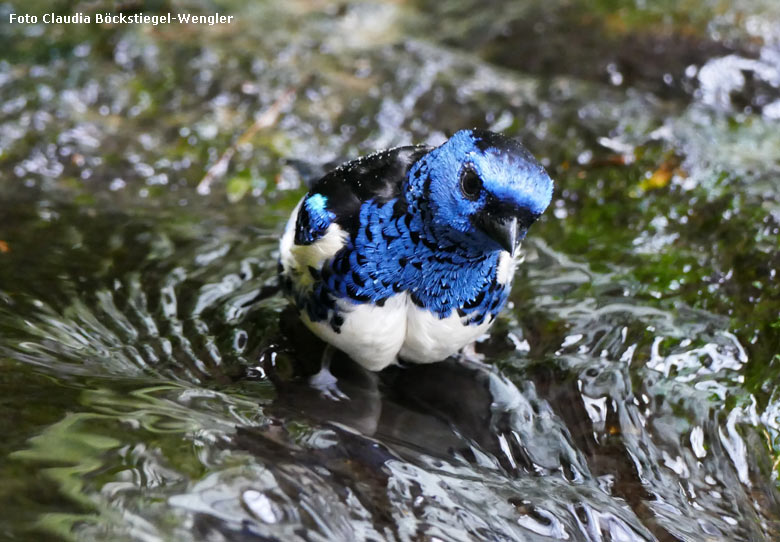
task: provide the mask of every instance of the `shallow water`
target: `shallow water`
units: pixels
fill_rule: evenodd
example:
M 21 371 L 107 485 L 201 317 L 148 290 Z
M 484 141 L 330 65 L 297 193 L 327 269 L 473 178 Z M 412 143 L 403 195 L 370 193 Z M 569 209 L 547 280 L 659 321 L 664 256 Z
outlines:
M 774 540 L 780 538 L 777 467 L 780 450 L 780 287 L 776 272 L 780 266 L 780 14 L 773 2 L 638 7 L 632 3 L 367 2 L 329 4 L 302 0 L 249 6 L 220 2 L 217 11 L 237 14 L 234 27 L 0 26 L 6 50 L 0 64 L 0 405 L 0 538 L 75 540 Z M 350 402 L 323 400 L 304 383 L 317 364 L 323 347 L 298 324 L 281 297 L 264 295 L 274 282 L 277 236 L 307 181 L 343 159 L 397 144 L 440 141 L 459 128 L 478 125 L 520 137 L 545 164 L 558 184 L 552 207 L 528 238 L 508 310 L 476 348 L 485 361 L 392 369 L 372 376 L 337 358 L 335 369 Z M 204 196 L 195 189 L 207 170 L 273 101 L 291 88 L 297 92 L 275 122 L 238 147 L 225 173 Z M 192 3 L 192 12 L 210 13 L 211 5 Z M 3 3 L 0 16 L 18 8 Z

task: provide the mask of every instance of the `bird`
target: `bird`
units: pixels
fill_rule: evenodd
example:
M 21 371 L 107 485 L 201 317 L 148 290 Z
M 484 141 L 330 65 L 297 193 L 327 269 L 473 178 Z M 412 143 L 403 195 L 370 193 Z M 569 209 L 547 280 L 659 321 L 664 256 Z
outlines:
M 457 131 L 440 146 L 408 145 L 381 151 L 342 164 L 314 182 L 292 212 L 279 242 L 279 265 L 282 290 L 291 301 L 304 325 L 327 344 L 319 372 L 310 379 L 310 384 L 332 399 L 345 398 L 328 367 L 335 348 L 371 372 L 399 363 L 434 363 L 452 356 L 487 331 L 507 301 L 520 245 L 530 227 L 542 214 L 552 199 L 553 181 L 544 168 L 518 140 L 494 132 L 475 128 Z

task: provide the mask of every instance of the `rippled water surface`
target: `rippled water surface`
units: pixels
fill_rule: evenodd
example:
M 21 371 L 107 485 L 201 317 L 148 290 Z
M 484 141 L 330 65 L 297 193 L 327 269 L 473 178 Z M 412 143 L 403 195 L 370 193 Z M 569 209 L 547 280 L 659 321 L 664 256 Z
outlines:
M 297 0 L 285 2 L 150 3 L 146 12 L 230 13 L 237 18 L 233 26 L 2 25 L 0 67 L 0 431 L 0 540 L 398 540 L 768 541 L 780 539 L 777 481 L 780 441 L 780 12 L 776 2 L 693 3 L 565 2 L 325 2 Z M 268 295 L 275 281 L 277 236 L 307 182 L 343 159 L 407 142 L 438 143 L 454 131 L 474 125 L 521 137 L 557 180 L 553 205 L 527 241 L 508 309 L 476 348 L 484 363 L 455 361 L 367 374 L 342 357 L 334 362 L 347 402 L 326 401 L 306 385 L 324 347 L 301 327 L 280 296 Z M 45 2 L 0 4 L 2 21 L 12 12 L 45 13 Z M 113 9 L 113 4 L 75 3 L 56 7 L 63 13 Z

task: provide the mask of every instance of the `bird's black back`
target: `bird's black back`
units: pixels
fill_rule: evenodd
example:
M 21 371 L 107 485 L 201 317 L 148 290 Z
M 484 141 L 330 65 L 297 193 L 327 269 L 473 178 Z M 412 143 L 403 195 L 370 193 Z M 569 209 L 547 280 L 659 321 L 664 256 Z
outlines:
M 335 222 L 352 235 L 358 230 L 360 207 L 366 201 L 373 200 L 379 203 L 384 203 L 398 197 L 401 193 L 402 185 L 411 167 L 424 155 L 434 148 L 424 145 L 398 147 L 372 154 L 346 163 L 322 177 L 311 186 L 310 194 L 321 194 L 327 198 L 327 209 L 335 214 Z

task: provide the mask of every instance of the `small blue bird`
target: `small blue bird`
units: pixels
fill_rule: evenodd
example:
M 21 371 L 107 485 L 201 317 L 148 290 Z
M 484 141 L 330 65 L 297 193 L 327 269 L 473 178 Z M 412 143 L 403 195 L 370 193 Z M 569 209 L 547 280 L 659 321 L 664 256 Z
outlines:
M 382 151 L 344 164 L 318 180 L 293 211 L 280 242 L 280 264 L 283 290 L 293 301 L 304 324 L 328 344 L 344 352 L 363 367 L 376 372 L 398 361 L 426 363 L 444 360 L 487 331 L 506 302 L 512 280 L 517 250 L 530 225 L 541 215 L 551 201 L 553 182 L 540 164 L 519 142 L 496 133 L 477 129 L 459 131 L 439 147 L 407 146 Z M 323 368 L 311 381 L 328 396 L 342 397 L 328 368 L 330 347 L 323 357 Z

